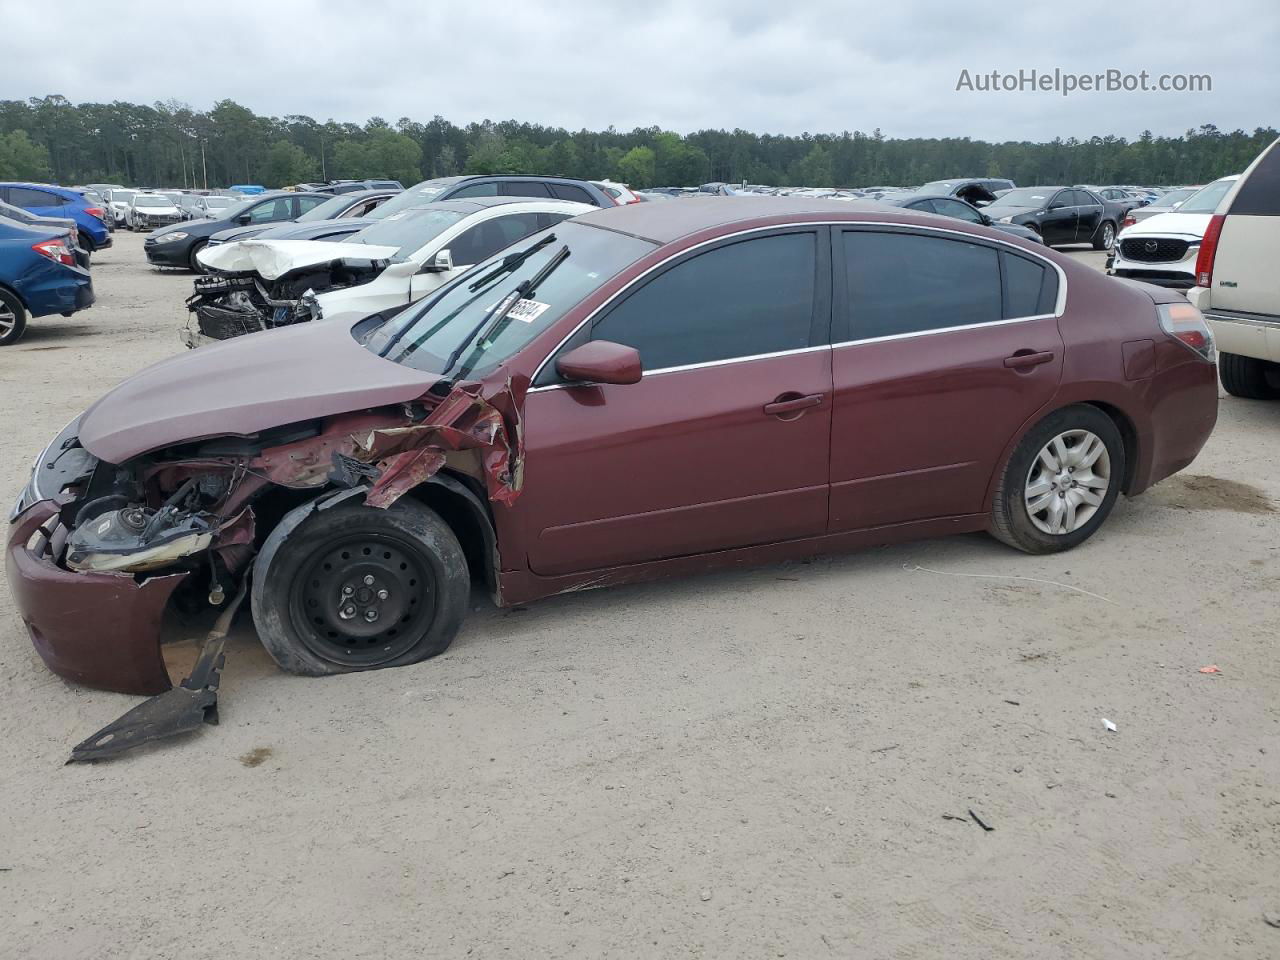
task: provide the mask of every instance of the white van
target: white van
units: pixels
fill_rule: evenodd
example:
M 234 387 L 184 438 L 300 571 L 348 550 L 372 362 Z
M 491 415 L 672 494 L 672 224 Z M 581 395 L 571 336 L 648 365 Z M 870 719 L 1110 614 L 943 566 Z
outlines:
M 1219 351 L 1219 371 L 1224 388 L 1232 395 L 1254 399 L 1280 399 L 1280 138 L 1263 151 L 1221 201 L 1210 220 L 1199 249 L 1195 271 L 1196 287 L 1188 291 L 1188 299 L 1203 312 L 1214 332 Z

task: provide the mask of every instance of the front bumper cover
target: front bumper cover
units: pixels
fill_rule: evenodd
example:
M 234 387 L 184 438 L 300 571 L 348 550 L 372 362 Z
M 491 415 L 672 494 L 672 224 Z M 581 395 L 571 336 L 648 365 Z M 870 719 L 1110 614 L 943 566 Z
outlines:
M 50 670 L 69 680 L 104 690 L 134 694 L 160 694 L 172 684 L 160 650 L 161 619 L 170 597 L 187 576 L 186 572 L 137 579 L 133 575 L 77 573 L 57 567 L 46 551 L 59 509 L 55 501 L 43 500 L 26 506 L 11 524 L 6 552 L 6 573 L 15 604 L 37 652 Z

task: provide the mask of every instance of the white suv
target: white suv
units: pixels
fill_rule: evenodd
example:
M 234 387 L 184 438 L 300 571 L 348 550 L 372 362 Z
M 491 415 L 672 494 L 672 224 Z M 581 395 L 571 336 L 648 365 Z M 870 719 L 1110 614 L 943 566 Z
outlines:
M 1212 328 L 1220 351 L 1219 370 L 1224 388 L 1233 395 L 1253 399 L 1280 399 L 1280 139 L 1264 150 L 1217 206 L 1206 229 L 1196 264 L 1196 286 L 1187 297 L 1203 312 Z
M 1114 253 L 1107 271 L 1113 275 L 1178 289 L 1189 289 L 1195 285 L 1195 266 L 1202 238 L 1218 205 L 1239 179 L 1238 174 L 1215 180 L 1184 201 L 1177 210 L 1150 217 L 1121 230 L 1114 247 Z

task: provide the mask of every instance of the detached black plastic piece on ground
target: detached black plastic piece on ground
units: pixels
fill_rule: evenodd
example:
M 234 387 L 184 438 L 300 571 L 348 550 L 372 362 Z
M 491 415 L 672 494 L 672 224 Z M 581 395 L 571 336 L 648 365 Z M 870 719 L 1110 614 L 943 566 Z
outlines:
M 68 763 L 107 759 L 140 745 L 198 729 L 201 724 L 218 724 L 217 692 L 225 659 L 225 640 L 232 620 L 246 594 L 248 577 L 246 573 L 233 600 L 219 616 L 206 638 L 190 675 L 180 685 L 141 703 L 73 748 Z

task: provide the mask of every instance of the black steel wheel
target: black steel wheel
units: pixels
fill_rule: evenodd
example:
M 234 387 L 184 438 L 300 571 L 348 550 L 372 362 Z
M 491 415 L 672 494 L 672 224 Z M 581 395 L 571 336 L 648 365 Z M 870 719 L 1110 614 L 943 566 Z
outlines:
M 413 663 L 442 652 L 450 644 L 465 614 L 471 581 L 464 554 L 452 530 L 436 513 L 407 497 L 383 511 L 353 501 L 321 510 L 306 506 L 286 516 L 265 541 L 255 566 L 252 600 L 256 625 L 263 645 L 283 669 L 306 675 L 340 673 Z
M 418 544 L 397 537 L 371 534 L 336 538 L 319 546 L 299 569 L 290 592 L 292 624 L 300 639 L 314 654 L 344 666 L 373 667 L 398 658 L 409 649 L 434 616 L 436 592 L 430 565 Z

